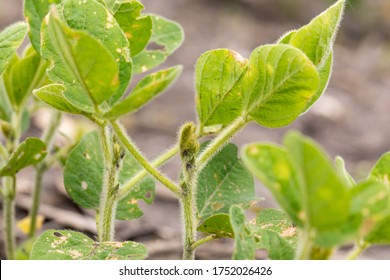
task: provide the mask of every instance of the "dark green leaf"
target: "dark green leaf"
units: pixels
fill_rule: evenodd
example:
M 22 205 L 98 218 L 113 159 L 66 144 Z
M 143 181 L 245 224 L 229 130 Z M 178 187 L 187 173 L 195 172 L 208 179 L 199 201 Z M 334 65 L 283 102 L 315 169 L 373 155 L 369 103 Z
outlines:
M 319 86 L 319 75 L 316 68 L 303 52 L 298 49 L 288 45 L 266 45 L 258 48 L 253 52 L 250 58 L 250 66 L 243 79 L 244 110 L 248 114 L 257 122 L 261 125 L 268 127 L 279 127 L 287 125 L 297 118 L 304 110 L 308 102 L 317 91 Z
M 146 247 L 139 243 L 129 241 L 125 242 L 109 242 L 97 243 L 84 234 L 77 232 L 65 230 L 50 230 L 43 233 L 38 239 L 34 245 L 31 254 L 31 259 L 34 260 L 134 260 L 143 259 L 147 257 Z
M 128 97 L 113 106 L 104 116 L 109 119 L 116 119 L 119 117 L 128 113 L 133 112 L 145 105 L 156 97 L 166 89 L 175 79 L 181 72 L 182 68 L 181 66 L 177 66 L 168 69 L 162 70 L 144 77 L 135 87 Z
M 61 0 L 24 0 L 24 14 L 26 21 L 29 25 L 29 34 L 30 40 L 33 46 L 38 53 L 40 53 L 41 33 L 41 29 L 42 21 L 49 11 L 51 4 L 57 4 L 61 2 Z
M 229 144 L 224 148 L 212 159 L 208 163 L 199 175 L 198 182 L 198 187 L 196 195 L 198 217 L 203 220 L 213 215 L 220 213 L 228 213 L 231 206 L 237 204 L 244 208 L 248 208 L 253 203 L 258 200 L 255 195 L 253 177 L 245 167 L 242 162 L 237 156 L 237 147 L 233 144 Z
M 242 93 L 240 90 L 240 82 L 248 66 L 248 61 L 239 54 L 233 51 L 224 49 L 210 51 L 203 54 L 198 60 L 196 67 L 196 72 L 195 76 L 197 96 L 196 98 L 197 106 L 197 110 L 199 117 L 201 126 L 207 126 L 219 124 L 226 125 L 235 120 L 242 113 Z
M 71 152 L 68 157 L 64 171 L 64 184 L 67 191 L 71 198 L 82 207 L 92 209 L 97 209 L 99 205 L 103 179 L 104 169 L 103 162 L 103 154 L 97 132 L 92 132 L 84 136 L 80 142 Z M 139 208 L 137 202 L 141 199 L 150 204 L 154 197 L 154 183 L 150 178 L 146 178 L 136 187 L 131 191 L 131 193 L 118 203 L 117 219 L 133 219 L 142 216 L 142 212 Z M 123 166 L 120 171 L 119 178 L 119 183 L 122 184 L 128 180 L 142 168 L 130 154 L 126 154 L 124 160 Z
M 110 99 L 115 92 L 119 85 L 118 74 L 118 69 L 114 58 L 101 43 L 83 31 L 76 31 L 71 29 L 61 22 L 54 8 L 46 17 L 42 27 L 42 56 L 51 61 L 52 65 L 48 73 L 50 79 L 54 82 L 64 83 L 66 89 L 64 96 L 72 105 L 83 111 L 91 112 L 95 111 L 98 104 Z
M 27 24 L 22 22 L 18 22 L 4 29 L 0 34 L 0 76 L 6 68 L 13 56 L 18 47 L 21 45 L 27 33 Z
M 46 145 L 40 139 L 34 138 L 28 138 L 23 142 L 21 143 L 17 149 L 11 156 L 5 166 L 0 169 L 0 176 L 13 176 L 22 169 L 30 165 L 34 165 L 40 162 L 46 155 Z

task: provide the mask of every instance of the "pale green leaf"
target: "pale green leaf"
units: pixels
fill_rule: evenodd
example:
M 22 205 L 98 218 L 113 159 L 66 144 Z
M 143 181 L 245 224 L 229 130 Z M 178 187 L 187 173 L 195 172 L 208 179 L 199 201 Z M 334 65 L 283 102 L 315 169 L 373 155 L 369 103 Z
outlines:
M 131 78 L 132 70 L 132 62 L 130 55 L 129 43 L 122 30 L 112 14 L 103 6 L 95 1 L 64 0 L 61 5 L 60 13 L 64 19 L 65 23 L 71 28 L 77 30 L 86 32 L 91 35 L 101 43 L 111 54 L 114 58 L 119 71 L 119 86 L 114 92 L 109 100 L 110 105 L 114 103 L 123 95 L 127 88 Z M 110 69 L 106 69 L 106 67 L 102 67 L 106 73 L 110 73 Z
M 244 146 L 242 153 L 242 157 L 244 162 L 249 169 L 271 192 L 278 203 L 288 214 L 297 226 L 303 226 L 303 222 L 299 216 L 303 208 L 302 204 L 301 189 L 299 183 L 298 174 L 293 164 L 289 154 L 286 148 L 266 143 L 254 143 Z
M 303 212 L 299 215 L 302 221 L 309 225 L 309 226 L 318 230 L 328 230 L 339 227 L 345 223 L 349 214 L 350 204 L 350 195 L 347 187 L 337 174 L 327 156 L 318 145 L 311 140 L 302 136 L 297 133 L 289 133 L 285 138 L 284 142 L 288 150 L 295 165 L 299 171 L 299 183 L 301 188 Z
M 146 72 L 158 66 L 164 62 L 166 60 L 167 56 L 166 54 L 160 51 L 156 50 L 144 50 L 133 58 L 133 67 L 134 65 L 133 72 L 137 74 Z
M 235 250 L 233 255 L 233 259 L 238 260 L 251 260 L 255 259 L 256 243 L 255 239 L 251 232 L 246 228 L 245 223 L 245 214 L 244 210 L 240 207 L 235 205 L 230 208 L 230 222 L 233 229 L 235 242 Z
M 24 16 L 26 21 L 29 25 L 29 36 L 31 43 L 37 52 L 40 53 L 41 33 L 41 29 L 42 21 L 49 11 L 50 5 L 55 4 L 59 4 L 62 0 L 24 0 Z
M 3 81 L 2 77 L 0 77 L 0 120 L 7 121 L 5 122 L 10 122 L 11 120 L 10 118 L 12 114 L 12 107 L 9 101 L 8 97 Z
M 376 225 L 371 231 L 364 239 L 366 243 L 373 244 L 390 244 L 390 215 L 388 215 L 388 216 L 379 221 Z
M 341 179 L 344 181 L 345 185 L 349 186 L 351 188 L 355 186 L 356 186 L 356 182 L 346 169 L 344 160 L 339 156 L 338 155 L 335 159 L 335 165 L 336 171 Z
M 289 45 L 266 45 L 258 48 L 253 52 L 250 58 L 250 66 L 243 79 L 244 108 L 246 112 L 250 116 L 261 125 L 268 127 L 279 127 L 287 125 L 297 118 L 304 110 L 308 102 L 317 91 L 319 84 L 319 75 L 316 68 L 303 52 Z
M 97 132 L 93 132 L 85 135 L 79 143 L 71 152 L 68 157 L 64 171 L 64 184 L 67 192 L 76 203 L 85 208 L 94 209 L 98 209 L 100 201 L 100 194 L 102 189 L 104 170 L 104 163 L 102 150 Z M 142 211 L 139 209 L 137 201 L 141 199 L 150 204 L 154 198 L 154 181 L 148 177 L 140 182 L 126 197 L 119 202 L 117 216 L 118 219 L 133 219 L 142 216 Z M 126 154 L 124 160 L 119 176 L 119 183 L 123 184 L 139 171 L 141 167 L 137 162 L 130 154 Z
M 5 176 L 13 176 L 22 169 L 30 165 L 34 165 L 38 163 L 43 160 L 46 155 L 46 145 L 40 139 L 36 138 L 28 138 L 22 142 L 16 150 L 10 157 L 6 164 L 0 170 L 0 177 Z
M 389 189 L 390 187 L 390 152 L 386 152 L 388 153 L 383 154 L 376 164 L 375 165 L 370 173 L 369 177 L 372 179 L 375 179 L 380 181 L 387 185 Z
M 33 92 L 36 97 L 55 109 L 68 113 L 75 114 L 80 114 L 83 112 L 77 108 L 70 103 L 63 95 L 64 91 L 66 90 L 64 86 L 60 84 L 51 84 L 46 86 L 45 86 L 36 90 Z
M 144 77 L 135 87 L 129 95 L 128 97 L 114 105 L 109 111 L 104 114 L 104 117 L 111 119 L 116 119 L 121 116 L 135 111 L 142 107 L 155 98 L 167 88 L 176 78 L 180 74 L 182 70 L 182 66 L 177 66 L 168 69 L 162 70 Z
M 199 218 L 203 220 L 213 215 L 220 213 L 229 213 L 230 205 L 239 205 L 244 208 L 247 208 L 257 200 L 254 189 L 254 181 L 252 176 L 237 156 L 237 147 L 233 144 L 229 144 L 213 157 L 201 171 L 198 178 L 198 187 L 196 195 L 197 207 L 197 214 Z
M 109 100 L 116 91 L 119 85 L 118 72 L 118 68 L 113 56 L 108 51 L 101 43 L 83 31 L 76 31 L 71 29 L 61 22 L 54 8 L 45 19 L 42 28 L 42 56 L 51 61 L 51 67 L 48 72 L 49 77 L 53 82 L 64 83 L 66 90 L 63 96 L 73 105 L 83 111 L 91 112 L 95 111 L 97 106 L 104 101 Z
M 261 240 L 258 244 L 258 249 L 263 249 L 267 250 L 269 258 L 275 260 L 290 260 L 294 259 L 296 250 L 293 245 L 289 243 L 286 239 L 282 238 L 279 234 L 269 230 L 261 230 Z
M 27 33 L 27 24 L 22 22 L 18 22 L 4 29 L 0 34 L 0 75 L 3 73 L 18 47 L 21 45 Z
M 248 61 L 239 54 L 233 51 L 225 49 L 219 49 L 206 52 L 199 58 L 196 66 L 195 79 L 197 95 L 196 98 L 197 110 L 201 126 L 208 126 L 220 124 L 227 125 L 237 118 L 241 113 L 243 108 L 242 103 L 242 93 L 240 90 L 240 82 L 247 69 Z
M 139 243 L 129 241 L 123 242 L 109 242 L 97 243 L 84 234 L 79 232 L 64 230 L 50 230 L 45 232 L 41 235 L 33 246 L 30 259 L 35 260 L 137 260 L 146 258 L 147 254 L 145 246 Z

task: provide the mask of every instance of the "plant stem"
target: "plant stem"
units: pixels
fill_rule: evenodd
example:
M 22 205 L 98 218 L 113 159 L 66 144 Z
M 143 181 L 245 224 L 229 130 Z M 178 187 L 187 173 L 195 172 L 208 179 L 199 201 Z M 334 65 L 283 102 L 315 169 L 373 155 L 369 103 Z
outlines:
M 306 228 L 301 232 L 299 240 L 299 246 L 297 252 L 296 259 L 303 260 L 309 260 L 310 258 L 313 245 L 313 239 L 312 230 Z
M 44 172 L 46 171 L 49 165 L 48 164 L 49 159 L 47 156 L 43 161 L 36 166 L 33 200 L 32 206 L 29 214 L 30 218 L 30 222 L 29 237 L 34 237 L 36 232 L 36 224 L 39 207 L 41 198 L 42 186 L 42 181 Z M 54 111 L 49 125 L 43 134 L 42 139 L 45 143 L 49 154 L 53 144 L 55 134 L 60 123 L 62 114 L 58 111 Z
M 194 203 L 194 197 L 193 186 L 194 185 L 190 184 L 182 183 L 183 194 L 181 202 L 183 211 L 183 221 L 185 226 L 184 231 L 184 237 L 183 260 L 194 260 L 195 256 L 195 249 L 193 246 L 196 240 L 196 219 L 195 212 L 196 214 Z
M 14 222 L 15 212 L 15 191 L 16 193 L 15 186 L 16 182 L 15 181 L 15 177 L 3 177 L 3 190 L 4 208 L 3 213 L 4 217 L 4 231 L 6 254 L 7 260 L 11 260 L 15 259 L 15 239 L 14 228 L 15 220 Z
M 248 123 L 247 117 L 241 116 L 236 119 L 235 121 L 228 126 L 216 137 L 215 137 L 197 158 L 196 163 L 197 172 L 199 173 L 204 167 L 207 163 L 215 154 L 219 150 L 228 143 L 230 139 Z
M 126 196 L 132 188 L 133 187 L 149 174 L 147 170 L 143 169 L 139 172 L 127 182 L 124 185 L 120 190 L 118 194 L 119 199 L 126 197 Z M 159 167 L 178 153 L 179 149 L 178 145 L 175 145 L 172 147 L 163 154 L 155 159 L 151 164 L 152 167 L 155 168 Z
M 111 140 L 111 135 L 109 131 L 107 126 L 103 126 L 99 129 L 104 158 L 104 168 L 106 169 L 104 173 L 103 184 L 100 198 L 99 215 L 98 229 L 99 237 L 99 242 L 112 241 L 114 236 L 114 228 L 116 209 L 117 197 L 116 195 L 118 190 L 117 179 L 119 171 L 119 165 L 111 147 L 113 147 L 113 143 Z
M 357 243 L 354 248 L 352 252 L 348 255 L 347 259 L 350 260 L 354 260 L 370 245 L 367 243 L 363 242 L 361 243 Z
M 196 249 L 200 246 L 204 244 L 213 240 L 217 240 L 222 238 L 221 237 L 214 235 L 207 235 L 209 236 L 204 237 L 206 238 L 200 239 L 194 243 L 193 243 L 192 247 L 194 251 Z
M 113 128 L 116 135 L 125 147 L 135 158 L 149 173 L 164 185 L 176 195 L 180 196 L 181 191 L 179 187 L 178 187 L 169 179 L 165 176 L 150 163 L 143 156 L 135 145 L 132 140 L 127 134 L 122 126 L 116 121 L 112 121 L 111 124 Z

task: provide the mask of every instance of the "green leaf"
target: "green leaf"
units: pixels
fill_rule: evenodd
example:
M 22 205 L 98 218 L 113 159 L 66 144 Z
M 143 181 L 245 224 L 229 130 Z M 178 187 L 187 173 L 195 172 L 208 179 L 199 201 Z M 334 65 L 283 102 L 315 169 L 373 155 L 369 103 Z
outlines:
M 321 64 L 327 63 L 327 59 L 331 52 L 344 11 L 346 0 L 340 0 L 333 5 L 314 19 L 307 25 L 294 32 L 289 41 L 289 44 L 302 50 L 306 54 L 316 67 L 321 68 Z
M 195 78 L 197 95 L 196 99 L 197 105 L 197 110 L 201 126 L 209 126 L 218 124 L 227 125 L 236 119 L 242 113 L 242 93 L 239 88 L 240 82 L 248 67 L 248 61 L 239 54 L 233 51 L 226 49 L 219 49 L 206 52 L 197 61 Z
M 200 173 L 198 179 L 198 187 L 196 195 L 197 207 L 197 212 L 198 218 L 203 220 L 213 215 L 220 213 L 229 213 L 230 205 L 239 205 L 246 209 L 258 199 L 255 195 L 253 177 L 245 167 L 242 162 L 237 156 L 237 148 L 234 144 L 230 144 L 225 147 L 212 159 L 208 163 Z
M 70 103 L 63 95 L 66 89 L 63 85 L 59 84 L 51 84 L 49 85 L 48 85 L 38 89 L 33 92 L 36 97 L 44 102 L 49 105 L 56 109 L 67 113 L 76 114 L 80 114 L 83 112 L 77 108 Z
M 383 154 L 376 164 L 375 165 L 370 173 L 369 177 L 372 179 L 378 180 L 382 182 L 387 185 L 388 188 L 390 188 L 390 152 L 386 152 L 388 153 Z
M 250 58 L 250 66 L 244 78 L 243 83 L 244 109 L 248 115 L 261 125 L 268 127 L 279 127 L 287 125 L 297 118 L 304 110 L 308 102 L 317 91 L 319 84 L 319 75 L 316 68 L 303 52 L 289 45 L 266 45 L 258 48 L 253 52 Z
M 302 200 L 303 212 L 299 215 L 303 221 L 311 227 L 320 230 L 328 230 L 342 226 L 345 222 L 349 214 L 350 202 L 350 195 L 347 187 L 337 174 L 328 158 L 318 145 L 311 140 L 302 136 L 298 133 L 289 133 L 285 138 L 284 143 L 288 150 L 295 165 L 299 171 L 299 176 L 302 195 Z
M 18 260 L 29 260 L 30 258 L 30 254 L 33 246 L 37 239 L 36 237 L 32 237 L 34 238 L 29 238 L 23 242 L 23 243 L 18 246 L 15 253 L 16 257 L 15 259 Z
M 230 216 L 227 214 L 218 214 L 211 216 L 208 218 L 198 226 L 197 230 L 204 233 L 211 234 L 221 237 L 232 238 L 234 237 L 234 235 L 232 227 L 230 223 Z
M 13 176 L 22 169 L 30 165 L 34 165 L 40 162 L 46 155 L 46 145 L 40 139 L 34 138 L 28 138 L 23 142 L 21 143 L 17 149 L 11 156 L 5 166 L 0 169 L 0 177 L 5 176 Z
M 126 2 L 116 2 L 114 8 L 113 7 L 114 16 L 116 20 L 124 32 L 130 44 L 131 56 L 134 56 L 141 52 L 146 46 L 151 38 L 152 32 L 152 25 L 153 27 L 152 18 L 149 16 L 139 18 L 141 14 L 140 13 L 145 7 L 138 1 L 133 0 Z
M 121 116 L 131 112 L 133 112 L 145 105 L 156 97 L 166 89 L 176 78 L 180 74 L 182 70 L 182 66 L 178 66 L 163 70 L 162 70 L 144 77 L 135 87 L 129 95 L 128 97 L 113 106 L 109 111 L 104 114 L 104 117 L 111 119 L 116 119 Z
M 109 242 L 97 243 L 95 242 L 87 236 L 81 233 L 67 230 L 50 230 L 43 233 L 38 239 L 34 245 L 31 254 L 31 259 L 34 260 L 137 260 L 146 258 L 147 254 L 145 246 L 139 243 L 129 241 L 125 242 Z
M 85 135 L 75 148 L 71 152 L 68 157 L 64 171 L 64 184 L 67 192 L 74 201 L 81 206 L 88 209 L 98 209 L 100 200 L 100 195 L 102 188 L 104 170 L 103 161 L 103 152 L 100 144 L 99 137 L 97 132 L 93 132 Z M 154 198 L 154 183 L 152 179 L 146 178 L 140 182 L 138 186 L 133 189 L 130 194 L 118 203 L 117 219 L 133 219 L 142 216 L 142 212 L 138 206 L 137 201 L 141 199 L 150 204 Z M 142 168 L 130 154 L 126 154 L 124 160 L 119 176 L 119 183 L 122 184 L 130 178 Z
M 255 259 L 256 244 L 255 239 L 251 232 L 246 228 L 245 223 L 245 213 L 243 209 L 239 206 L 233 205 L 230 209 L 230 222 L 233 229 L 235 240 L 235 250 L 233 255 L 233 259 L 240 260 L 251 260 Z
M 158 44 L 163 48 L 155 50 L 145 50 L 141 52 L 133 58 L 134 68 L 134 73 L 142 73 L 147 71 L 159 65 L 165 61 L 167 57 L 173 53 L 183 43 L 184 39 L 184 33 L 182 27 L 177 23 L 160 16 L 154 15 L 150 15 L 152 22 L 152 34 L 150 39 L 150 43 Z
M 22 22 L 18 22 L 4 29 L 0 34 L 0 75 L 3 73 L 18 47 L 22 44 L 27 33 L 27 24 Z
M 271 192 L 279 204 L 288 214 L 297 226 L 303 226 L 303 222 L 299 216 L 303 208 L 302 204 L 301 189 L 299 183 L 298 174 L 293 164 L 289 154 L 286 148 L 266 143 L 254 143 L 244 146 L 242 153 L 242 157 L 244 162 L 248 168 Z
M 20 108 L 24 102 L 30 95 L 34 89 L 40 86 L 45 82 L 46 78 L 46 70 L 48 66 L 48 62 L 42 59 L 38 53 L 36 53 L 34 49 L 31 47 L 27 49 L 23 58 L 15 60 L 13 64 L 8 67 L 3 76 L 5 87 L 10 101 L 17 112 Z
M 95 39 L 82 31 L 76 31 L 71 29 L 61 22 L 54 8 L 45 19 L 42 28 L 42 56 L 51 61 L 52 65 L 48 72 L 49 77 L 53 82 L 64 83 L 66 90 L 63 95 L 72 105 L 83 111 L 91 112 L 95 111 L 97 106 L 104 101 L 109 100 L 116 91 L 119 85 L 118 74 L 118 69 L 114 58 L 105 47 Z
M 130 55 L 129 43 L 122 30 L 112 14 L 103 6 L 99 3 L 94 1 L 65 0 L 61 5 L 61 13 L 65 21 L 70 28 L 81 31 L 84 31 L 91 35 L 101 43 L 111 54 L 114 58 L 119 68 L 119 86 L 114 92 L 109 100 L 110 105 L 114 103 L 123 95 L 127 88 L 131 78 L 132 70 L 132 62 Z M 110 70 L 103 67 L 105 73 L 109 73 Z
M 29 34 L 30 40 L 33 46 L 38 53 L 40 53 L 41 33 L 41 29 L 42 21 L 49 11 L 50 5 L 55 4 L 59 4 L 62 0 L 24 0 L 24 16 L 26 21 L 29 25 Z
M 364 239 L 366 243 L 373 244 L 390 244 L 390 215 L 388 215 L 388 216 L 382 219 L 374 228 Z
M 289 221 L 287 215 L 282 211 L 275 209 L 264 209 L 257 215 L 255 219 L 249 222 L 247 226 L 254 236 L 257 241 L 257 249 L 266 249 L 268 252 L 269 258 L 281 260 L 294 259 L 297 239 L 296 229 Z
M 12 107 L 9 101 L 8 97 L 7 92 L 4 85 L 3 79 L 4 78 L 0 77 L 0 120 L 7 121 L 5 122 L 10 122 L 11 120 L 10 118 L 12 114 Z
M 351 188 L 355 186 L 356 186 L 356 182 L 346 169 L 344 160 L 339 156 L 338 155 L 335 159 L 335 165 L 336 171 L 341 179 L 343 180 L 345 185 L 349 186 Z

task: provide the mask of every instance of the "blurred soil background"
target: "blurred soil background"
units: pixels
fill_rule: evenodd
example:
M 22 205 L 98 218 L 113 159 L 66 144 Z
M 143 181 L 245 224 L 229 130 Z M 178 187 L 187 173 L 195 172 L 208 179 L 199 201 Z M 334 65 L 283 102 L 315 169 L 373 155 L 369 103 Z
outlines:
M 252 124 L 245 128 L 233 141 L 240 146 L 245 143 L 256 141 L 271 141 L 280 143 L 283 136 L 288 130 L 295 129 L 315 139 L 325 148 L 332 158 L 339 154 L 345 159 L 348 170 L 358 178 L 366 176 L 376 160 L 385 152 L 390 150 L 390 0 L 350 0 L 336 43 L 333 74 L 327 91 L 310 111 L 287 128 L 277 129 L 268 129 Z M 147 13 L 156 13 L 177 21 L 183 26 L 186 37 L 184 44 L 168 61 L 163 67 L 179 64 L 184 66 L 183 74 L 171 88 L 158 99 L 124 121 L 131 135 L 148 158 L 153 158 L 175 143 L 177 130 L 186 121 L 196 121 L 194 82 L 194 66 L 198 57 L 207 50 L 218 48 L 230 48 L 247 57 L 253 49 L 262 44 L 272 43 L 289 30 L 299 28 L 335 1 L 328 0 L 143 0 Z M 118 240 L 135 240 L 147 244 L 150 259 L 181 259 L 180 207 L 170 193 L 158 184 L 156 198 L 151 207 L 140 202 L 145 214 L 141 219 L 128 222 L 118 222 L 116 236 Z M 67 196 L 62 183 L 62 172 L 60 168 L 54 168 L 45 175 L 42 207 L 40 212 L 47 218 L 42 229 L 74 229 L 82 231 L 92 236 L 96 235 L 94 213 L 79 208 Z M 31 203 L 30 195 L 33 183 L 31 168 L 20 174 L 17 199 L 17 220 L 25 217 Z M 198 249 L 197 259 L 230 259 L 233 248 L 231 240 L 218 240 Z M 0 0 L 0 29 L 22 18 L 22 0 Z M 375 247 L 364 253 L 361 258 L 368 259 L 390 259 L 390 247 Z M 257 206 L 264 208 L 276 205 L 261 183 L 256 182 L 257 193 L 266 199 Z M 42 113 L 33 120 L 30 133 L 37 134 L 48 118 Z M 177 178 L 180 163 L 177 157 L 163 168 L 172 177 Z M 61 129 L 68 132 L 72 125 L 81 121 L 67 116 Z M 336 259 L 342 258 L 351 246 L 347 246 L 335 254 Z M 0 258 L 4 260 L 4 245 L 0 242 Z M 18 241 L 26 237 L 18 230 Z M 265 258 L 266 254 L 259 252 L 258 258 Z M 92 126 L 86 122 L 85 127 Z

